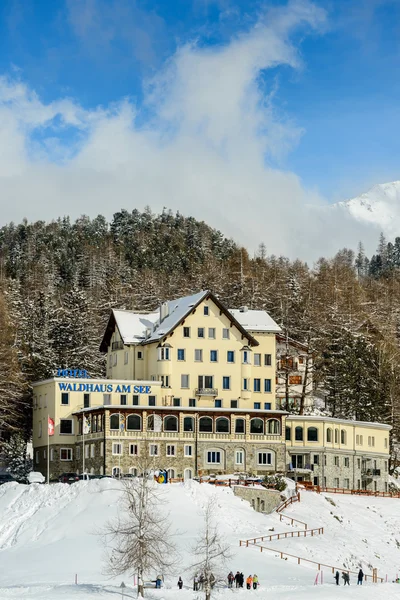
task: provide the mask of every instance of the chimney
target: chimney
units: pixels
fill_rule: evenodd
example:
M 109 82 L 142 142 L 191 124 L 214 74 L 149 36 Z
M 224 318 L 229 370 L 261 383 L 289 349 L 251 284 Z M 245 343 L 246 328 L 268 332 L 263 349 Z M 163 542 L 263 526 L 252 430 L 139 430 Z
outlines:
M 247 306 L 243 306 L 239 308 L 239 311 L 243 313 L 247 312 L 248 311 L 248 307 Z
M 160 304 L 160 324 L 169 314 L 169 306 L 168 302 L 165 302 Z

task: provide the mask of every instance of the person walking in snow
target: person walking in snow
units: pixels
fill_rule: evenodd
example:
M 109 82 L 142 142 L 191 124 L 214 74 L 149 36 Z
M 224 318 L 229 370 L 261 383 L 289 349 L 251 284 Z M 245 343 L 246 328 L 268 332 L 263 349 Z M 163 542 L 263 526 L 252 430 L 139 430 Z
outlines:
M 350 580 L 349 573 L 345 572 L 343 572 L 342 575 L 342 577 L 344 581 L 344 585 L 350 585 Z
M 361 568 L 360 569 L 358 574 L 358 578 L 357 585 L 362 585 L 364 576 L 364 574 Z
M 258 577 L 256 574 L 254 574 L 253 579 L 253 589 L 256 590 L 259 582 Z
M 336 585 L 340 585 L 339 581 L 340 575 L 339 571 L 337 570 L 334 577 L 335 577 L 336 583 Z
M 239 588 L 240 586 L 240 573 L 238 570 L 235 576 L 236 588 Z
M 240 588 L 243 588 L 244 582 L 244 576 L 242 571 L 240 574 L 239 584 L 240 582 Z
M 179 577 L 178 582 L 177 584 L 179 589 L 182 589 L 183 585 L 183 581 L 181 577 Z
M 198 591 L 199 579 L 197 573 L 194 577 L 193 584 L 193 591 Z
M 199 577 L 198 585 L 198 589 L 201 590 L 203 590 L 205 579 L 205 577 L 203 573 L 201 573 Z
M 228 574 L 227 580 L 228 578 L 228 585 L 231 589 L 233 585 L 233 582 L 235 578 L 232 571 Z
M 246 585 L 247 589 L 251 589 L 252 588 L 253 580 L 252 576 L 250 574 L 246 580 Z

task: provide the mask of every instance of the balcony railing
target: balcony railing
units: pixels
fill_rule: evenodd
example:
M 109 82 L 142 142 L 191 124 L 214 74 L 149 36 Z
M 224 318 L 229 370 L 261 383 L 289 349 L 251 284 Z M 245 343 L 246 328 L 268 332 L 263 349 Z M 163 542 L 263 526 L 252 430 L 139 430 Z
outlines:
M 377 477 L 381 475 L 381 470 L 379 469 L 366 469 L 362 471 L 362 477 L 366 478 L 369 477 Z
M 116 350 L 120 350 L 124 348 L 124 346 L 123 341 L 116 341 L 112 343 L 112 351 Z
M 195 391 L 195 395 L 198 396 L 217 396 L 218 394 L 218 389 L 214 388 L 196 388 Z

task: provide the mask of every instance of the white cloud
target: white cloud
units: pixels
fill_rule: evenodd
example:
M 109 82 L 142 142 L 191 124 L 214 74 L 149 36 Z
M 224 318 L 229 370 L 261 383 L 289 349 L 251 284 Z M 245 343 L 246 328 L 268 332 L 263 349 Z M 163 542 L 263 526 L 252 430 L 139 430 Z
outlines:
M 146 85 L 145 110 L 151 114 L 145 125 L 138 126 L 138 109 L 126 99 L 106 109 L 87 111 L 68 98 L 45 105 L 24 83 L 0 79 L 0 194 L 2 205 L 2 221 L 29 219 L 49 219 L 68 214 L 75 218 L 83 213 L 93 216 L 101 212 L 108 217 L 121 208 L 132 209 L 149 205 L 156 212 L 165 206 L 206 221 L 252 249 L 264 240 L 270 253 L 313 258 L 324 252 L 333 252 L 345 243 L 354 245 L 364 230 L 357 231 L 354 222 L 334 213 L 334 219 L 323 210 L 310 209 L 309 205 L 323 207 L 324 202 L 316 193 L 304 189 L 297 175 L 268 167 L 268 158 L 288 151 L 301 138 L 301 129 L 280 119 L 269 98 L 272 89 L 263 94 L 258 84 L 261 71 L 283 64 L 298 68 L 301 64 L 298 52 L 290 43 L 291 32 L 298 27 L 323 28 L 325 16 L 322 10 L 307 2 L 292 2 L 287 8 L 269 12 L 254 28 L 221 47 L 202 48 L 194 44 L 181 47 L 161 72 Z

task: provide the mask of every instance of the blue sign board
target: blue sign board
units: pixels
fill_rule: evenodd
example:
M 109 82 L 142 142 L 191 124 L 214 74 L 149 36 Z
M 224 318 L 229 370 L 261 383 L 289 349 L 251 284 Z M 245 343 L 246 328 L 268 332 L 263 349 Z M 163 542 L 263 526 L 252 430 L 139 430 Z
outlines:
M 84 392 L 89 393 L 93 392 L 110 393 L 114 392 L 118 393 L 127 394 L 131 393 L 136 394 L 151 394 L 151 386 L 147 385 L 142 385 L 120 384 L 115 385 L 110 383 L 81 383 L 73 382 L 75 383 L 60 382 L 58 383 L 60 391 L 69 392 Z
M 57 377 L 62 377 L 81 378 L 90 378 L 86 370 L 78 369 L 64 369 L 58 368 L 57 371 Z

